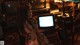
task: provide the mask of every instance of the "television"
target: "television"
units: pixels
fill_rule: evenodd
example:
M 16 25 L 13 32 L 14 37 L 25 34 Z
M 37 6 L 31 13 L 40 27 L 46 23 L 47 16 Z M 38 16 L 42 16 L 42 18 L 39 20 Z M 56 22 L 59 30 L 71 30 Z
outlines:
M 44 14 L 40 16 L 38 16 L 38 26 L 41 30 L 42 29 L 54 28 L 55 24 L 55 19 L 53 14 Z

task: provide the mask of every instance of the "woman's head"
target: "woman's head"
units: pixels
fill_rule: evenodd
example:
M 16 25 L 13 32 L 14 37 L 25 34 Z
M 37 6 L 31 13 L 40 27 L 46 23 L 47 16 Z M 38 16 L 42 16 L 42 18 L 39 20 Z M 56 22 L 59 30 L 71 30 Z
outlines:
M 21 19 L 22 17 L 22 20 L 24 20 L 32 18 L 32 16 L 31 5 L 29 3 L 23 2 L 18 3 L 20 4 L 19 7 L 19 15 Z

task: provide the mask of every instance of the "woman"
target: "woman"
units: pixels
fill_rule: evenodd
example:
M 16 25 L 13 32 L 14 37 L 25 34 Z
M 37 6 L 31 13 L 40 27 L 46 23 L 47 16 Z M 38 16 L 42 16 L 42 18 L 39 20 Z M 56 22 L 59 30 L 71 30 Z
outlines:
M 27 1 L 23 1 L 21 2 L 20 3 L 20 4 L 18 12 L 19 13 L 18 16 L 18 24 L 20 37 L 21 45 L 46 45 L 46 43 L 42 37 L 43 36 L 39 33 L 39 29 L 38 29 L 36 24 L 32 17 L 32 13 L 30 4 L 28 3 L 25 2 Z M 24 42 L 25 42 L 25 43 L 24 44 Z

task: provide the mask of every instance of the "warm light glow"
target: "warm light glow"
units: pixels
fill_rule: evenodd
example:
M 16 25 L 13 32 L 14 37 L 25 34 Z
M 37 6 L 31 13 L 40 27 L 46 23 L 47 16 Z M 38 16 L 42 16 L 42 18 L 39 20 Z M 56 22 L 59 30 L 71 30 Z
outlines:
M 80 2 L 78 5 L 78 8 L 80 8 Z
M 65 2 L 68 1 L 73 1 L 71 0 L 64 0 Z
M 57 15 L 59 17 L 63 15 Z
M 51 10 L 51 12 L 50 13 L 56 14 L 55 13 L 60 11 L 57 9 L 55 10 Z
M 43 5 L 39 6 L 42 8 L 45 6 Z
M 70 17 L 69 13 L 65 13 L 66 16 L 67 17 Z M 61 17 L 62 16 L 65 17 L 65 16 L 63 16 L 63 13 L 61 13 Z
M 40 2 L 46 2 L 44 1 L 48 2 L 51 0 L 40 0 Z
M 48 3 L 46 3 L 46 8 L 50 8 L 50 4 Z
M 71 1 L 73 0 L 54 0 L 54 2 L 59 2 L 66 1 L 64 2 Z
M 46 0 L 46 2 L 50 2 L 50 0 Z
M 70 13 L 65 13 L 66 15 L 66 17 L 70 17 L 69 14 Z
M 40 0 L 40 2 L 45 2 L 45 0 Z
M 60 0 L 54 0 L 54 2 L 63 2 Z

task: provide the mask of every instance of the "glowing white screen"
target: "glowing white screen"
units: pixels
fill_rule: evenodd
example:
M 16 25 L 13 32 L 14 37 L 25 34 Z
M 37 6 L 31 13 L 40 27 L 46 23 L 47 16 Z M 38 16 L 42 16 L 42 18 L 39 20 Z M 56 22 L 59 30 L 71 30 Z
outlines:
M 40 27 L 47 27 L 54 26 L 53 17 L 54 16 L 42 16 L 44 17 L 39 17 L 39 23 Z

